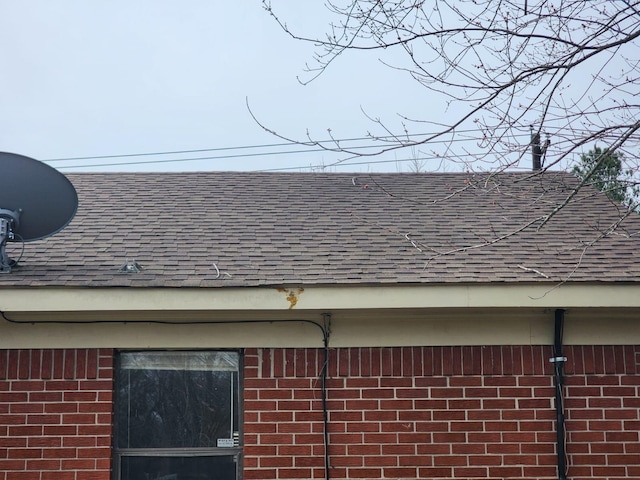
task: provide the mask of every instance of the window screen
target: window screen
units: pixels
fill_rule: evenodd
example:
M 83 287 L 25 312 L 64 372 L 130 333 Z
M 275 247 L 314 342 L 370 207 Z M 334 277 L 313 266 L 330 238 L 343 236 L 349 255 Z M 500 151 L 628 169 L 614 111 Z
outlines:
M 239 357 L 238 352 L 218 352 L 203 351 L 199 352 L 120 352 L 118 366 L 115 419 L 116 435 L 115 445 L 117 478 L 121 480 L 189 480 L 202 479 L 229 480 L 237 478 L 237 461 L 240 453 L 238 427 L 238 403 Z

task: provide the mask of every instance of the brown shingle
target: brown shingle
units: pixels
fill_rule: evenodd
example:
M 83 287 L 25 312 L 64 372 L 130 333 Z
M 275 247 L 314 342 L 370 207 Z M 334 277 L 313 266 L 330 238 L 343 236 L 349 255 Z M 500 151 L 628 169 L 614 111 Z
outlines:
M 26 244 L 20 264 L 9 274 L 0 276 L 0 286 L 200 286 L 211 287 L 298 284 L 343 284 L 559 281 L 640 281 L 640 215 L 631 214 L 616 231 L 590 245 L 625 213 L 601 194 L 585 189 L 538 231 L 540 219 L 566 200 L 577 181 L 568 174 L 550 172 L 536 176 L 526 173 L 492 175 L 451 174 L 363 174 L 202 172 L 194 173 L 93 173 L 68 175 L 79 193 L 79 210 L 67 229 L 45 240 Z M 136 261 L 144 268 L 140 273 L 119 273 L 118 268 L 129 259 Z M 11 257 L 18 257 L 21 245 L 13 243 L 7 248 Z

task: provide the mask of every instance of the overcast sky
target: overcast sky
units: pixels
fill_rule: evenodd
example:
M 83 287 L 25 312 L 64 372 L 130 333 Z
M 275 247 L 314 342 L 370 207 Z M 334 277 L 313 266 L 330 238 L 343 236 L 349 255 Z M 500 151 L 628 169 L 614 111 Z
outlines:
M 284 143 L 263 130 L 251 117 L 246 102 L 264 125 L 288 137 L 304 139 L 307 129 L 316 140 L 328 138 L 327 128 L 338 139 L 364 137 L 368 131 L 384 133 L 364 116 L 363 111 L 401 131 L 400 113 L 418 118 L 423 110 L 445 107 L 420 89 L 414 81 L 384 65 L 374 56 L 342 56 L 324 75 L 305 87 L 296 78 L 305 75 L 304 66 L 313 59 L 314 45 L 291 39 L 272 19 L 257 0 L 216 1 L 134 0 L 0 0 L 0 150 L 22 154 L 41 160 L 177 151 L 234 148 L 175 155 L 53 161 L 49 163 L 65 172 L 72 166 L 84 171 L 113 170 L 211 170 L 301 169 L 330 164 L 345 157 L 323 152 L 277 154 L 301 148 L 284 145 L 242 149 L 236 148 Z M 325 32 L 328 20 L 322 2 L 283 1 L 278 3 L 285 22 L 301 33 Z M 354 161 L 340 171 L 406 171 L 406 152 L 381 159 L 392 162 L 364 164 Z M 158 163 L 167 159 L 232 156 L 241 157 Z M 94 165 L 156 161 L 156 163 L 88 167 Z

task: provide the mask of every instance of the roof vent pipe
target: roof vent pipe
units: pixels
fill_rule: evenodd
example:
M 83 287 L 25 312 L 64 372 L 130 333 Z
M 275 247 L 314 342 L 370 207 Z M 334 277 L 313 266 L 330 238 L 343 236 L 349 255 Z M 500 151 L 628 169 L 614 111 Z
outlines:
M 538 171 L 542 169 L 542 161 L 550 142 L 549 138 L 547 138 L 544 146 L 541 145 L 541 137 L 539 131 L 534 133 L 533 125 L 530 126 L 531 132 L 532 161 L 532 168 L 534 171 Z

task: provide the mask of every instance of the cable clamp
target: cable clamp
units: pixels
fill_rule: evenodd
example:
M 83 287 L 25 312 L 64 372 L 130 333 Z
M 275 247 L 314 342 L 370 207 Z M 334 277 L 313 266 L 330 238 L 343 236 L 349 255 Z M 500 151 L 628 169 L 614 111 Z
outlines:
M 550 364 L 551 363 L 560 363 L 565 362 L 567 361 L 567 357 L 553 357 L 549 359 Z

